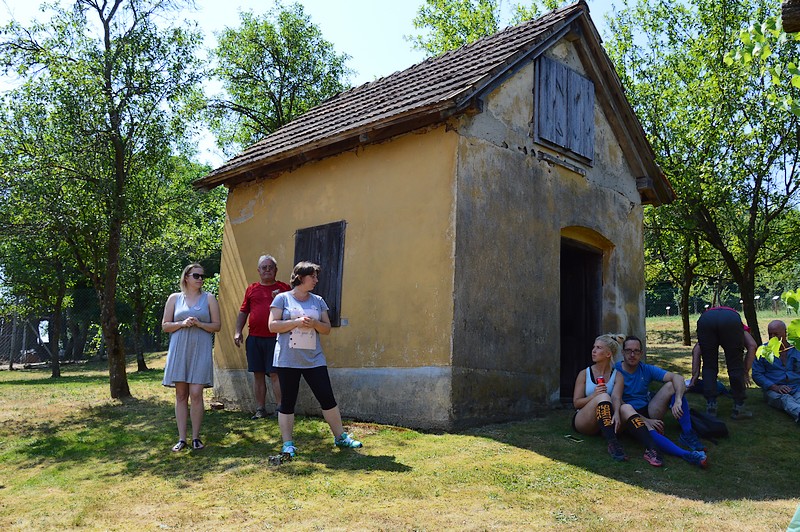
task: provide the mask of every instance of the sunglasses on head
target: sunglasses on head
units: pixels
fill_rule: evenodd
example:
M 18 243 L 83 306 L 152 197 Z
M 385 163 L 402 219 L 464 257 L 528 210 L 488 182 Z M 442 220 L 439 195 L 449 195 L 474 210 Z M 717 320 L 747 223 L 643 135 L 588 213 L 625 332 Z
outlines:
M 196 273 L 191 273 L 187 275 L 191 277 L 194 279 L 205 279 L 206 276 L 204 274 Z

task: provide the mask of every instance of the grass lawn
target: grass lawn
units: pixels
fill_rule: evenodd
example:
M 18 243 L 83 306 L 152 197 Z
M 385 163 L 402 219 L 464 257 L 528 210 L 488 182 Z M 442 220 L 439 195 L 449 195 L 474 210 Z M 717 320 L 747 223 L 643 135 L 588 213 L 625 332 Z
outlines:
M 703 471 L 673 457 L 666 457 L 664 468 L 653 468 L 641 459 L 637 443 L 627 441 L 629 463 L 612 462 L 600 437 L 569 441 L 571 409 L 553 409 L 538 418 L 451 433 L 430 433 L 389 426 L 352 422 L 345 424 L 366 446 L 359 450 L 335 450 L 326 424 L 317 418 L 298 418 L 295 437 L 300 453 L 296 460 L 278 467 L 269 466 L 267 457 L 281 447 L 275 419 L 251 421 L 246 413 L 207 410 L 202 435 L 208 448 L 198 453 L 168 451 L 176 439 L 172 390 L 160 386 L 165 355 L 151 354 L 147 363 L 158 370 L 138 374 L 131 364 L 129 378 L 134 400 L 123 403 L 108 399 L 107 369 L 100 365 L 64 366 L 61 380 L 51 382 L 48 370 L 0 371 L 0 529 L 40 530 L 74 528 L 113 530 L 225 529 L 420 530 L 552 529 L 607 530 L 785 530 L 800 501 L 799 429 L 789 417 L 766 406 L 758 389 L 750 389 L 748 407 L 754 411 L 755 419 L 728 423 L 732 435 L 709 448 L 710 468 Z M 679 345 L 679 320 L 675 317 L 648 319 L 649 361 L 688 375 L 690 348 Z M 726 419 L 732 402 L 720 399 L 720 416 Z M 667 433 L 677 438 L 678 423 L 668 418 Z M 688 398 L 695 408 L 705 405 L 701 396 Z M 765 313 L 763 332 L 772 316 Z

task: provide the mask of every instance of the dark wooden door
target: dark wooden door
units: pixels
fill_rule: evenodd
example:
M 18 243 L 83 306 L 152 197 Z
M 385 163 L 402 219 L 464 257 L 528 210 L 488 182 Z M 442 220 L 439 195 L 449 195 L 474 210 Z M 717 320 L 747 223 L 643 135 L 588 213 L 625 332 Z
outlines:
M 560 286 L 561 302 L 560 319 L 560 395 L 563 402 L 571 402 L 576 377 L 579 371 L 591 364 L 591 350 L 595 338 L 601 334 L 602 292 L 602 253 L 598 250 L 564 238 L 561 245 Z

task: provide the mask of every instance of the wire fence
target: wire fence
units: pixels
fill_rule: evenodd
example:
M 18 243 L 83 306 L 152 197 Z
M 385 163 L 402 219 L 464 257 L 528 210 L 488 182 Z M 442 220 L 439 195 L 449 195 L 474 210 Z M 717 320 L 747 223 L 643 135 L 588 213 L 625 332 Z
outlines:
M 651 289 L 646 292 L 646 317 L 680 315 L 679 301 L 681 293 L 677 289 L 667 287 Z M 780 293 L 761 292 L 756 294 L 754 300 L 757 311 L 767 311 L 771 310 L 776 313 L 789 313 L 794 312 L 780 298 Z M 742 301 L 739 295 L 731 291 L 727 290 L 717 295 L 719 300 L 714 304 L 726 306 L 742 311 Z M 710 294 L 702 296 L 690 296 L 689 301 L 689 309 L 691 314 L 699 314 L 712 305 Z

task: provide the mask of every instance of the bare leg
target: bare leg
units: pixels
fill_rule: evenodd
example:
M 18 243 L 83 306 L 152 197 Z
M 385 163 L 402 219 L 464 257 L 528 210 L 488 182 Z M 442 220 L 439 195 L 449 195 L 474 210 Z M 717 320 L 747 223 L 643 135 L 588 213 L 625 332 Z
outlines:
M 198 439 L 203 418 L 204 412 L 203 390 L 204 388 L 202 384 L 191 384 L 189 387 L 191 398 L 191 414 L 193 439 Z
M 659 389 L 648 405 L 648 413 L 650 418 L 653 419 L 663 420 L 666 413 L 669 408 L 669 404 L 675 392 L 672 382 L 667 382 Z
M 275 401 L 277 405 L 280 405 L 282 396 L 281 395 L 281 391 L 280 384 L 277 372 L 273 372 L 269 374 L 272 386 L 272 389 Z
M 175 410 L 179 439 L 180 440 L 186 441 L 186 435 L 188 412 L 189 384 L 184 382 L 176 382 L 175 387 L 176 397 Z
M 266 387 L 265 378 L 266 374 L 263 372 L 253 372 L 254 380 L 254 386 L 253 384 L 255 398 L 257 407 L 262 409 L 265 407 L 266 391 Z
M 279 412 L 278 417 L 279 425 L 281 433 L 282 439 L 284 442 L 288 441 L 292 441 L 292 438 L 295 416 L 294 414 L 285 414 Z
M 322 411 L 324 418 L 329 425 L 330 428 L 333 433 L 334 437 L 338 438 L 344 431 L 342 423 L 340 411 L 337 406 L 327 410 Z

